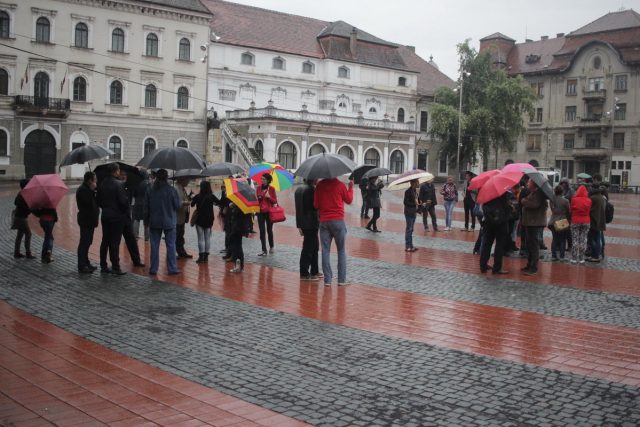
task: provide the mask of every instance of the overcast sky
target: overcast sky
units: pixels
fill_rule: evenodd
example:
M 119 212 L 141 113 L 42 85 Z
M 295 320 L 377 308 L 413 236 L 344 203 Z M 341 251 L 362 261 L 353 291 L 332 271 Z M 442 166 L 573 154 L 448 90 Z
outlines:
M 569 33 L 611 11 L 616 11 L 623 7 L 640 11 L 640 0 L 486 0 L 482 1 L 466 0 L 443 1 L 423 0 L 327 0 L 316 1 L 303 0 L 235 0 L 235 2 L 328 21 L 342 20 L 383 39 L 402 44 L 415 46 L 418 54 L 427 60 L 431 54 L 442 71 L 454 80 L 459 72 L 455 45 L 470 37 L 473 47 L 479 48 L 479 39 L 498 31 L 507 35 L 519 42 L 523 42 L 525 38 L 538 39 L 544 34 L 554 38 L 557 33 Z

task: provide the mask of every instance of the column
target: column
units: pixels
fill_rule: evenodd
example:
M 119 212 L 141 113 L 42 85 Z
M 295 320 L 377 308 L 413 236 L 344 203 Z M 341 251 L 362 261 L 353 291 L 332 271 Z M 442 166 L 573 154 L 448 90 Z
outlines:
M 388 144 L 385 144 L 383 151 L 383 157 L 381 167 L 389 168 L 389 151 Z
M 263 155 L 265 162 L 277 162 L 276 143 L 276 137 L 272 134 L 266 134 L 266 135 L 263 141 L 263 146 L 264 150 Z
M 408 151 L 407 167 L 406 170 L 412 170 L 414 167 L 414 163 L 415 149 L 413 148 L 409 148 Z
M 363 151 L 362 141 L 358 141 L 357 151 L 356 156 L 356 164 L 364 164 Z

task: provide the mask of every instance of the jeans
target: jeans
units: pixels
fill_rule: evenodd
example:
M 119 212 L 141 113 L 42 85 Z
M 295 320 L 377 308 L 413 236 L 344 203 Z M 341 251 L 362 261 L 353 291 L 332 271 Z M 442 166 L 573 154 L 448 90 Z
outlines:
M 347 230 L 344 220 L 332 220 L 320 223 L 320 240 L 322 247 L 322 266 L 325 284 L 331 284 L 332 280 L 332 272 L 330 259 L 331 243 L 335 238 L 338 255 L 338 283 L 346 283 L 347 266 L 346 265 L 347 260 L 345 246 Z
M 77 250 L 78 271 L 90 266 L 91 265 L 89 260 L 88 253 L 91 245 L 93 241 L 94 232 L 95 228 L 91 226 L 89 227 L 80 226 L 80 238 Z
M 177 272 L 176 249 L 176 228 L 166 229 L 150 228 L 150 247 L 151 251 L 150 258 L 150 265 L 149 272 L 153 274 L 157 273 L 159 266 L 159 251 L 160 241 L 164 231 L 166 250 L 166 259 L 168 272 L 173 273 Z
M 559 253 L 559 258 L 564 259 L 565 257 L 565 251 L 567 235 L 570 233 L 566 230 L 560 232 L 552 231 L 552 237 L 553 235 L 552 244 L 552 257 L 556 258 Z
M 481 271 L 486 271 L 488 268 L 488 262 L 491 255 L 491 248 L 495 240 L 493 271 L 498 272 L 502 270 L 503 256 L 504 255 L 505 241 L 508 237 L 508 223 L 496 224 L 489 224 L 487 221 L 483 226 L 483 232 L 480 251 L 480 265 Z
M 526 226 L 526 244 L 528 255 L 528 259 L 527 266 L 531 271 L 536 272 L 539 259 L 540 243 L 539 236 L 543 227 L 537 226 Z
M 196 225 L 196 231 L 197 235 L 199 252 L 200 254 L 204 253 L 208 254 L 210 250 L 211 228 L 206 228 Z
M 600 258 L 602 249 L 602 240 L 601 242 L 602 233 L 599 231 L 593 229 L 589 229 L 588 236 L 589 247 L 591 248 L 591 258 L 598 259 Z
M 370 229 L 377 230 L 377 221 L 380 217 L 380 208 L 378 207 L 373 207 L 373 215 L 368 223 L 366 227 Z
M 422 218 L 424 228 L 427 229 L 428 227 L 428 223 L 429 215 L 431 218 L 432 226 L 434 230 L 437 230 L 437 222 L 435 210 L 435 206 L 432 204 L 430 204 L 423 209 Z
M 300 257 L 300 276 L 305 277 L 317 275 L 319 272 L 318 260 L 319 244 L 318 229 L 302 229 L 303 237 L 303 242 Z
M 451 228 L 452 221 L 453 217 L 453 213 L 456 203 L 455 199 L 450 201 L 446 200 L 444 202 L 445 211 L 446 215 L 445 224 L 446 227 Z
M 405 232 L 405 249 L 409 249 L 413 248 L 413 238 L 412 240 L 413 235 L 414 227 L 416 220 L 416 216 L 413 216 L 405 214 L 406 227 Z
M 53 234 L 53 229 L 55 225 L 55 221 L 42 221 L 41 219 L 40 224 L 44 232 L 44 238 L 41 255 L 44 257 L 47 252 L 52 252 L 53 248 L 53 243 L 54 239 Z
M 31 254 L 31 241 L 32 233 L 28 222 L 26 218 L 16 218 L 15 221 L 17 233 L 16 235 L 14 247 L 14 253 L 16 254 L 20 253 L 20 248 L 23 237 L 24 237 L 24 242 L 25 250 L 27 254 Z
M 261 213 L 263 212 L 257 214 L 261 244 L 262 246 L 262 252 L 267 252 L 266 241 L 268 235 L 269 248 L 273 249 L 274 245 L 273 232 L 273 225 L 271 221 L 268 213 Z
M 142 220 L 133 220 L 133 232 L 136 239 L 140 238 L 139 237 L 139 231 L 140 225 L 142 222 Z M 143 224 L 144 232 L 144 240 L 147 241 L 149 240 L 149 229 L 148 225 Z
M 107 254 L 108 252 L 113 269 L 118 270 L 120 269 L 119 258 L 119 248 L 122 237 L 124 227 L 124 223 L 115 221 L 111 222 L 102 222 L 102 240 L 100 246 L 100 267 L 105 270 L 108 269 L 107 260 Z

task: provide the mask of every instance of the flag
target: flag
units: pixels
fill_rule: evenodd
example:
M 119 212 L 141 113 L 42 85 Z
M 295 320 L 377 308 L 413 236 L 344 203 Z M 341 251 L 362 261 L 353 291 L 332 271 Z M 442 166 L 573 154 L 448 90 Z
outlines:
M 26 82 L 27 84 L 29 80 L 28 76 L 28 73 L 29 65 L 27 64 L 24 75 L 21 79 L 20 89 L 21 87 L 21 90 Z
M 63 93 L 64 87 L 66 80 L 68 69 L 68 67 L 66 71 L 65 72 L 65 76 L 64 74 L 63 78 L 61 82 L 60 89 L 61 94 Z

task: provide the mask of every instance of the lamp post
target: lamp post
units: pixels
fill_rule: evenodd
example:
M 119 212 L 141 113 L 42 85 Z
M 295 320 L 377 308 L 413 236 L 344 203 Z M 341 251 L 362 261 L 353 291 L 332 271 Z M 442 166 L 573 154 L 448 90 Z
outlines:
M 459 89 L 459 112 L 458 127 L 457 150 L 457 165 L 458 181 L 461 177 L 460 161 L 461 141 L 461 129 L 462 107 L 463 91 L 464 77 L 470 75 L 470 73 L 463 71 L 461 66 L 461 73 Z

